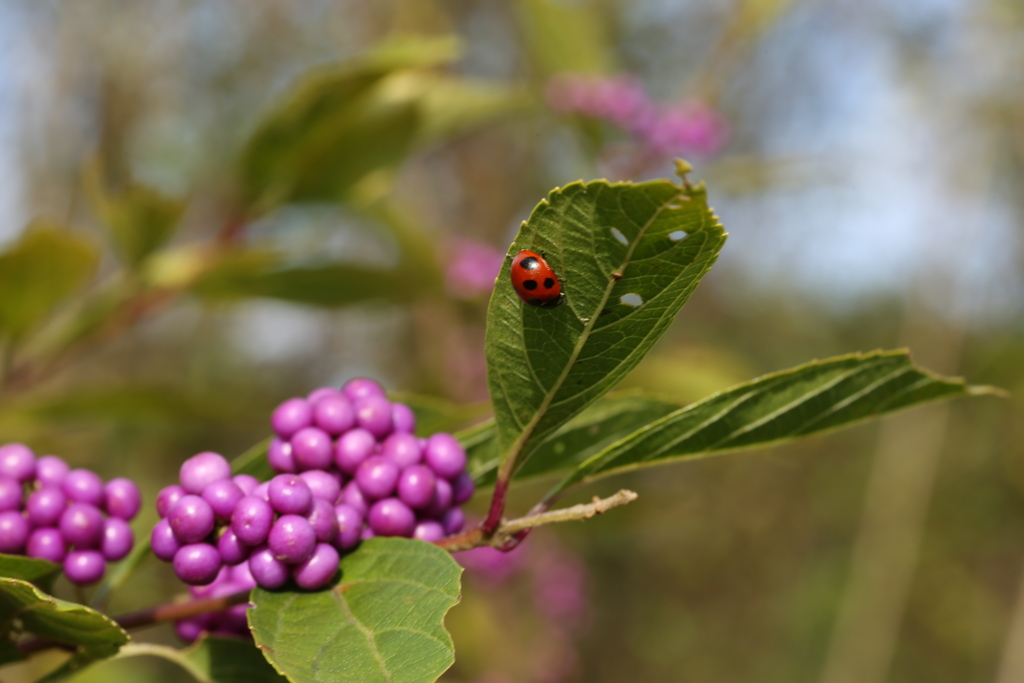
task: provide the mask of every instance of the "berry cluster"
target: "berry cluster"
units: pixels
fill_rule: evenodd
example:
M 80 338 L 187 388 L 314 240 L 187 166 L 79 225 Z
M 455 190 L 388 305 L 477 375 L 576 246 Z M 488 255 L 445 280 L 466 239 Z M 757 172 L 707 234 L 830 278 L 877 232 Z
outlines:
M 218 636 L 252 637 L 248 626 L 246 612 L 249 604 L 239 604 L 222 611 L 200 615 L 175 622 L 175 631 L 182 640 L 188 643 L 194 642 L 203 632 Z M 234 566 L 222 568 L 213 582 L 204 586 L 190 586 L 189 591 L 195 599 L 219 598 L 256 587 L 256 582 L 248 568 L 248 564 L 244 562 Z
M 432 542 L 462 529 L 464 519 L 459 505 L 471 497 L 475 486 L 466 471 L 466 453 L 452 435 L 440 433 L 423 440 L 414 436 L 415 417 L 406 405 L 388 402 L 380 385 L 370 380 L 356 378 L 340 389 L 319 388 L 306 398 L 290 398 L 275 409 L 271 422 L 276 435 L 268 449 L 268 462 L 278 474 L 263 484 L 248 475 L 231 476 L 230 466 L 222 456 L 208 451 L 192 457 L 181 466 L 180 485 L 169 485 L 158 494 L 157 509 L 162 518 L 153 529 L 151 543 L 155 555 L 172 563 L 178 578 L 193 586 L 213 583 L 224 565 L 235 566 L 245 562 L 256 584 L 272 590 L 292 579 L 303 589 L 320 589 L 336 572 L 340 555 L 371 535 L 406 536 Z
M 95 473 L 86 469 L 72 469 L 60 457 L 48 455 L 37 458 L 30 448 L 17 442 L 0 446 L 0 553 L 19 554 L 63 564 L 64 573 L 71 582 L 81 585 L 94 583 L 104 576 L 107 562 L 120 560 L 130 552 L 134 544 L 134 535 L 128 523 L 139 511 L 141 504 L 140 490 L 130 479 L 116 478 L 106 483 Z

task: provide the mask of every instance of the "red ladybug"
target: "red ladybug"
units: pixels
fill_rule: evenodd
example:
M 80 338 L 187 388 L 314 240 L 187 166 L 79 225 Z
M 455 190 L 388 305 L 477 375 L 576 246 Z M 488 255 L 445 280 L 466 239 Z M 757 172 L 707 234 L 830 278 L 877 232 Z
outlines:
M 555 308 L 564 301 L 564 295 L 561 291 L 561 281 L 543 257 L 531 251 L 525 250 L 520 252 L 514 257 L 511 268 L 511 279 L 513 287 L 520 298 L 527 304 L 531 306 L 545 308 Z

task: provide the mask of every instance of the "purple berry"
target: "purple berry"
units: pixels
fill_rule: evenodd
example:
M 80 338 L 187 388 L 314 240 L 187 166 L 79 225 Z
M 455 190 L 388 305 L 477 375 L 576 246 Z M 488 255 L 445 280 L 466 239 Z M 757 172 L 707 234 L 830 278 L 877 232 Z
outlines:
M 151 548 L 155 556 L 164 561 L 171 561 L 182 545 L 177 539 L 167 519 L 161 519 L 155 524 L 151 533 L 150 542 Z
M 393 429 L 393 423 L 390 403 L 382 396 L 370 396 L 358 401 L 355 408 L 357 425 L 368 431 L 378 439 L 382 439 L 391 433 Z
M 376 536 L 375 532 L 368 526 L 365 526 L 362 530 L 360 534 L 360 540 L 366 540 L 372 538 Z
M 246 562 L 244 562 L 229 568 L 229 579 L 235 583 L 243 587 L 254 587 L 256 583 Z
M 378 536 L 401 536 L 408 537 L 412 535 L 416 524 L 415 514 L 406 504 L 396 498 L 385 498 L 374 503 L 369 512 L 368 519 L 370 527 Z
M 447 433 L 437 433 L 428 438 L 424 455 L 425 461 L 440 478 L 451 479 L 457 476 L 465 469 L 467 460 L 465 451 L 456 439 Z
M 314 427 L 307 427 L 294 434 L 291 438 L 292 454 L 298 471 L 313 469 L 326 469 L 332 463 L 333 445 L 330 435 L 321 429 Z
M 422 460 L 422 453 L 419 441 L 413 434 L 404 433 L 396 433 L 388 437 L 381 445 L 381 455 L 388 458 L 394 462 L 401 468 L 419 464 Z
M 215 578 L 210 582 L 189 587 L 189 592 L 193 597 L 202 598 L 218 597 L 224 595 L 230 594 L 232 587 L 228 579 L 230 569 L 222 564 Z
M 269 481 L 267 481 L 259 484 L 253 491 L 250 495 L 254 497 L 260 498 L 264 500 L 269 502 Z
M 385 397 L 385 392 L 383 388 L 380 384 L 373 380 L 365 378 L 354 378 L 346 383 L 342 389 L 342 393 L 352 401 L 354 402 L 364 398 L 373 397 Z
M 274 471 L 280 473 L 296 472 L 296 464 L 293 455 L 293 449 L 289 442 L 278 437 L 274 437 L 271 441 L 268 447 L 268 462 Z
M 200 495 L 205 487 L 215 481 L 230 479 L 231 475 L 230 465 L 226 459 L 219 454 L 207 451 L 198 454 L 188 459 L 181 465 L 179 477 L 182 488 L 189 494 Z
M 363 514 L 353 507 L 346 504 L 338 504 L 334 508 L 337 530 L 337 544 L 342 550 L 351 548 L 359 542 L 361 532 L 363 528 Z
M 304 562 L 295 567 L 293 575 L 297 584 L 302 588 L 308 590 L 315 590 L 327 585 L 337 572 L 340 558 L 338 552 L 333 546 L 326 543 L 318 543 L 315 548 L 311 557 Z
M 331 503 L 323 499 L 317 498 L 313 500 L 312 511 L 307 515 L 307 519 L 313 529 L 318 541 L 329 543 L 333 543 L 337 540 L 338 530 L 334 507 Z
M 23 489 L 21 484 L 12 478 L 6 477 L 0 477 L 0 511 L 16 510 L 20 510 L 22 506 L 23 494 Z
M 452 507 L 444 514 L 440 521 L 447 535 L 455 534 L 462 530 L 465 521 L 464 514 L 460 508 L 456 507 Z
M 210 583 L 217 577 L 222 565 L 221 557 L 214 546 L 204 543 L 196 543 L 182 546 L 175 554 L 173 560 L 173 567 L 176 575 L 185 583 L 191 585 L 201 585 Z
M 443 526 L 439 522 L 432 520 L 424 520 L 417 524 L 413 533 L 413 538 L 432 543 L 438 541 L 446 535 Z
M 57 456 L 51 455 L 46 455 L 39 458 L 36 462 L 36 477 L 42 487 L 51 486 L 60 487 L 65 477 L 69 473 L 70 469 L 66 462 Z
M 318 427 L 329 434 L 337 436 L 352 428 L 356 424 L 355 412 L 351 402 L 346 397 L 339 393 L 323 397 L 313 403 L 313 423 Z
M 101 553 L 95 550 L 76 550 L 68 553 L 64 561 L 63 567 L 65 576 L 73 583 L 80 585 L 92 584 L 102 578 L 106 568 L 106 563 Z
M 62 563 L 67 553 L 67 546 L 59 530 L 52 528 L 38 528 L 29 535 L 26 547 L 26 554 L 30 557 L 47 560 L 56 563 Z
M 312 424 L 312 411 L 308 402 L 301 398 L 293 398 L 285 401 L 274 410 L 271 419 L 272 428 L 281 438 L 287 439 L 300 430 Z
M 62 484 L 62 489 L 69 500 L 88 504 L 99 508 L 103 503 L 103 481 L 98 475 L 88 469 L 74 469 L 67 474 Z
M 86 503 L 75 502 L 68 505 L 62 514 L 59 521 L 59 530 L 67 543 L 79 549 L 90 548 L 98 548 L 103 538 L 104 520 L 103 515 L 97 507 Z
M 67 498 L 61 490 L 53 487 L 46 487 L 35 491 L 28 497 L 25 507 L 28 519 L 34 527 L 55 527 L 67 505 Z
M 232 480 L 242 491 L 244 495 L 251 495 L 255 489 L 260 483 L 254 476 L 246 474 L 238 474 L 233 477 Z
M 327 471 L 319 470 L 308 470 L 299 475 L 307 484 L 314 498 L 319 498 L 333 504 L 337 501 L 341 491 L 341 485 L 339 479 L 336 474 Z
M 306 400 L 312 407 L 321 399 L 333 396 L 341 395 L 340 390 L 333 387 L 321 387 L 314 390 L 307 395 Z
M 252 637 L 248 628 L 247 611 L 249 607 L 247 604 L 239 604 L 215 614 L 214 625 L 218 634 L 223 635 L 242 637 Z
M 117 561 L 125 557 L 131 550 L 134 544 L 134 536 L 131 528 L 125 520 L 117 517 L 109 517 L 104 522 L 104 530 L 100 550 L 105 559 L 109 561 Z
M 190 644 L 199 639 L 208 627 L 208 619 L 204 618 L 208 615 L 201 615 L 202 616 L 177 621 L 174 626 L 176 635 L 184 642 Z
M 414 413 L 407 405 L 400 403 L 392 403 L 392 410 L 393 431 L 396 433 L 405 433 L 412 434 L 415 430 L 416 421 Z
M 357 428 L 346 433 L 339 438 L 335 446 L 334 461 L 339 470 L 351 476 L 367 458 L 372 455 L 376 447 L 376 439 L 370 432 Z
M 453 498 L 453 490 L 451 484 L 447 480 L 438 478 L 436 484 L 434 498 L 428 506 L 423 510 L 423 514 L 431 518 L 440 519 L 448 510 L 452 504 Z
M 270 504 L 264 499 L 254 496 L 246 496 L 238 503 L 231 517 L 231 528 L 242 542 L 254 547 L 265 542 L 269 533 L 274 520 L 274 511 Z
M 239 486 L 229 479 L 223 479 L 209 484 L 204 488 L 201 497 L 209 504 L 217 518 L 222 521 L 230 519 L 236 505 L 245 495 Z
M 0 512 L 0 553 L 15 554 L 20 554 L 24 548 L 30 532 L 30 525 L 21 513 L 17 511 Z
M 293 514 L 304 515 L 310 512 L 313 499 L 311 490 L 304 480 L 297 474 L 281 474 L 276 476 L 270 481 L 268 489 L 268 500 L 275 511 L 281 514 Z
M 290 574 L 290 570 L 288 566 L 276 558 L 273 552 L 265 546 L 255 550 L 248 560 L 248 566 L 253 578 L 259 586 L 265 589 L 272 590 L 280 587 L 286 583 Z
M 287 564 L 298 564 L 307 560 L 313 553 L 316 543 L 316 535 L 310 523 L 303 517 L 296 515 L 291 514 L 281 516 L 274 524 L 268 537 L 268 545 L 276 558 Z
M 223 562 L 228 565 L 238 565 L 248 559 L 252 548 L 242 542 L 231 528 L 226 528 L 217 541 L 217 549 L 222 558 Z
M 141 507 L 141 495 L 137 486 L 134 482 L 126 478 L 116 478 L 108 481 L 104 488 L 104 507 L 108 515 L 130 521 L 137 515 Z
M 399 468 L 395 463 L 380 456 L 372 456 L 365 461 L 356 472 L 355 480 L 362 492 L 367 498 L 376 499 L 388 497 L 395 489 L 399 474 Z
M 10 443 L 0 447 L 0 476 L 8 477 L 22 483 L 27 482 L 35 476 L 36 470 L 36 459 L 32 450 L 20 443 Z
M 176 537 L 183 544 L 191 544 L 200 542 L 211 533 L 215 524 L 215 514 L 209 503 L 199 496 L 195 495 L 186 495 L 179 500 L 171 510 L 167 518 Z
M 471 499 L 475 491 L 475 485 L 472 478 L 468 472 L 464 471 L 451 482 L 452 486 L 453 503 L 457 505 L 461 505 Z
M 354 480 L 344 487 L 340 500 L 341 503 L 350 507 L 358 513 L 361 517 L 365 515 L 369 507 L 369 503 L 356 482 Z
M 158 494 L 156 500 L 156 507 L 158 514 L 162 517 L 166 517 L 167 515 L 174 506 L 186 493 L 179 485 L 174 484 L 164 487 Z
M 397 486 L 398 495 L 401 500 L 411 507 L 417 509 L 427 507 L 433 500 L 435 496 L 437 477 L 431 469 L 424 465 L 414 465 L 404 469 L 400 475 Z

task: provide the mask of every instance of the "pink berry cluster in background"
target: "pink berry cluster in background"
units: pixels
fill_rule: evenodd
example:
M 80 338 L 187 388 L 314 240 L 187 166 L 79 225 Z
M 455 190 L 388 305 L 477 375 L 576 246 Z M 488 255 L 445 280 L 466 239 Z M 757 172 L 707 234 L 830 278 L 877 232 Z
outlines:
M 222 611 L 200 615 L 175 622 L 175 630 L 180 639 L 191 644 L 205 632 L 216 636 L 230 636 L 251 639 L 252 635 L 248 626 L 246 612 L 249 604 L 239 604 Z M 189 586 L 189 592 L 196 600 L 223 597 L 254 588 L 256 584 L 246 562 L 231 566 L 222 567 L 214 581 L 204 586 Z
M 651 152 L 664 156 L 681 155 L 696 159 L 712 157 L 724 147 L 729 137 L 729 124 L 713 107 L 699 100 L 689 100 L 667 105 L 654 102 L 635 79 L 627 77 L 601 77 L 564 74 L 550 79 L 546 91 L 547 102 L 554 111 L 581 115 L 605 121 L 625 131 L 645 145 Z
M 372 380 L 354 379 L 340 389 L 320 388 L 305 398 L 290 398 L 274 410 L 271 420 L 275 435 L 268 448 L 268 463 L 278 474 L 265 483 L 245 474 L 232 476 L 227 460 L 213 452 L 198 453 L 181 465 L 180 483 L 163 488 L 156 500 L 160 519 L 150 536 L 153 553 L 172 564 L 179 579 L 193 586 L 208 585 L 218 577 L 223 567 L 245 565 L 257 585 L 269 589 L 279 588 L 291 579 L 301 588 L 312 590 L 325 586 L 337 572 L 340 555 L 373 535 L 411 537 L 431 542 L 461 530 L 465 520 L 460 505 L 471 497 L 475 487 L 466 470 L 466 453 L 455 438 L 442 432 L 421 440 L 414 435 L 415 419 L 409 407 L 388 401 L 381 386 Z
M 94 583 L 104 576 L 107 562 L 120 560 L 130 552 L 134 544 L 134 535 L 128 522 L 135 517 L 142 505 L 138 487 L 128 478 L 115 478 L 105 483 L 96 473 L 86 469 L 73 469 L 61 458 L 51 455 L 37 457 L 29 447 L 18 443 L 0 445 L 0 553 L 20 554 L 61 564 L 67 579 L 79 586 Z

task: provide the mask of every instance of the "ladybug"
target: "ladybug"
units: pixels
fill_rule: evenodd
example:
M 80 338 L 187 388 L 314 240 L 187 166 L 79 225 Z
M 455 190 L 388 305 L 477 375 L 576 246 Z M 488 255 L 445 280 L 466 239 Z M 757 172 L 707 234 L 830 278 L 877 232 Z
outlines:
M 519 252 L 513 259 L 510 273 L 512 284 L 517 294 L 527 305 L 544 308 L 555 308 L 563 302 L 565 296 L 561 291 L 561 281 L 543 257 L 531 251 L 525 250 Z

